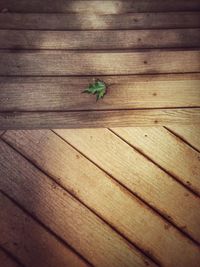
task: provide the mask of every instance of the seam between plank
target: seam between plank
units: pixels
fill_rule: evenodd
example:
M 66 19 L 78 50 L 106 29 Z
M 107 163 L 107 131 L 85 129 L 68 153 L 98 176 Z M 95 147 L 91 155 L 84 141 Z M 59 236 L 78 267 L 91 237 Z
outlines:
M 157 208 L 150 204 L 137 194 L 137 192 L 135 192 L 128 188 L 128 187 L 118 180 L 112 175 L 97 164 L 83 153 L 82 152 L 67 141 L 58 134 L 52 130 L 54 134 L 55 134 L 66 143 L 69 145 L 84 157 L 87 159 L 98 168 L 102 171 L 108 175 L 108 176 L 113 182 L 126 190 L 128 194 L 129 194 L 135 198 L 140 201 L 147 206 L 152 213 L 158 215 L 165 221 L 166 221 L 179 231 L 184 237 L 190 239 L 194 244 L 195 245 L 199 246 L 199 242 L 191 237 L 188 233 L 184 231 L 184 229 L 179 228 L 173 221 L 171 217 L 167 214 L 164 214 L 160 212 Z
M 6 248 L 5 249 L 3 245 L 0 245 L 0 249 L 12 260 L 18 265 L 21 267 L 27 267 L 29 266 L 25 266 L 24 264 L 22 264 L 20 260 L 8 250 Z M 0 191 L 1 193 L 1 189 Z
M 96 267 L 91 263 L 83 256 L 74 248 L 63 239 L 56 233 L 47 225 L 42 222 L 34 213 L 32 213 L 15 200 L 8 194 L 1 189 L 0 188 L 0 192 L 8 198 L 16 205 L 26 214 L 29 216 L 50 234 L 54 236 L 54 238 L 61 243 L 66 247 L 72 251 L 82 260 L 88 265 L 92 267 Z M 25 156 L 13 146 L 3 139 L 2 141 L 18 154 L 30 164 L 34 166 L 34 167 L 46 176 L 52 180 L 63 189 L 69 193 L 66 189 L 65 189 L 58 183 L 41 169 L 34 163 L 28 158 Z
M 65 191 L 69 194 L 91 212 L 104 223 L 113 231 L 123 238 L 124 240 L 127 244 L 131 244 L 136 250 L 145 256 L 150 260 L 156 264 L 156 265 L 161 266 L 161 264 L 152 254 L 148 254 L 148 252 L 143 249 L 139 247 L 133 242 L 130 240 L 117 229 L 110 223 L 108 222 L 103 218 L 95 211 L 91 208 L 89 207 L 80 199 L 76 195 L 61 184 L 52 176 L 44 170 L 42 169 L 35 163 L 21 152 L 8 142 L 3 139 L 4 142 L 10 147 L 18 153 L 32 165 L 37 168 L 37 169 L 51 180 L 54 182 Z M 66 243 L 66 241 L 64 240 L 55 233 L 47 226 L 41 222 L 38 218 L 33 215 L 14 200 L 13 200 L 16 204 L 20 206 L 22 210 L 26 212 L 35 220 L 51 233 L 61 240 L 62 242 Z M 96 267 L 90 263 L 87 259 L 85 259 L 87 263 L 89 263 L 92 267 Z M 75 250 L 73 247 L 72 249 L 79 255 Z M 56 136 L 57 134 L 53 132 L 53 129 L 52 131 Z M 66 245 L 70 247 L 71 248 L 69 244 Z M 58 137 L 62 139 L 59 135 Z M 81 257 L 83 258 L 82 254 Z M 1 188 L 0 191 L 1 193 Z
M 200 153 L 200 150 L 199 150 L 193 145 L 185 139 L 185 138 L 178 134 L 173 130 L 172 130 L 166 126 L 162 126 L 173 135 L 176 137 L 185 144 L 197 152 Z
M 151 158 L 138 148 L 137 148 L 131 144 L 125 139 L 116 133 L 110 128 L 108 128 L 111 132 L 127 144 L 142 155 L 143 156 L 155 165 L 160 169 L 170 176 L 177 182 L 184 187 L 189 191 L 195 195 L 196 197 L 200 197 L 198 192 L 197 192 L 191 188 L 187 187 L 187 185 L 186 185 L 174 175 L 168 171 L 163 167 L 157 163 L 153 160 Z

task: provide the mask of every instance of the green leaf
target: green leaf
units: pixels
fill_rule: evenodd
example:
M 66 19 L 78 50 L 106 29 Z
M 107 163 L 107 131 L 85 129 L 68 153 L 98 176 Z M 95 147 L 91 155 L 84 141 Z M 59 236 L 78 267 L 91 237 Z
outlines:
M 106 93 L 107 89 L 106 91 L 107 87 L 106 85 L 103 81 L 99 80 L 96 80 L 94 83 L 89 85 L 89 87 L 84 90 L 83 93 L 86 93 L 96 95 L 96 99 L 97 101 L 102 98 L 103 98 Z

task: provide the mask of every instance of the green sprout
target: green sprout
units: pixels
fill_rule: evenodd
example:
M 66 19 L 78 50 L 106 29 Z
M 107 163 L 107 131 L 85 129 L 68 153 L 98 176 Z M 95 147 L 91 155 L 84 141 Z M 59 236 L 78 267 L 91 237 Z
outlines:
M 94 83 L 90 84 L 88 88 L 87 88 L 81 93 L 86 93 L 96 95 L 96 101 L 98 101 L 98 100 L 103 98 L 107 91 L 107 87 L 105 83 L 105 82 L 102 81 L 97 79 L 97 80 L 94 81 Z

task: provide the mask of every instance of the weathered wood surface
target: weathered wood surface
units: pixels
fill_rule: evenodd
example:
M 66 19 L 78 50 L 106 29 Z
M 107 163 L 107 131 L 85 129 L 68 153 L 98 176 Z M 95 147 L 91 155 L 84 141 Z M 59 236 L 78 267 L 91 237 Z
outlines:
M 157 12 L 180 11 L 200 11 L 200 4 L 199 0 L 175 0 L 177 1 L 170 0 L 166 1 L 158 0 L 153 0 L 115 1 L 84 1 L 62 0 L 58 0 L 53 2 L 50 0 L 46 0 L 41 2 L 40 0 L 30 1 L 22 0 L 17 2 L 14 0 L 1 0 L 0 5 L 0 10 L 7 8 L 9 12 L 45 13 L 80 13 L 92 13 L 115 14 L 135 12 Z
M 61 243 L 36 222 L 28 216 L 18 207 L 1 193 L 0 194 L 0 206 L 1 210 L 0 215 L 0 221 L 1 233 L 0 244 L 4 246 L 4 248 L 8 250 L 17 257 L 24 266 L 28 266 L 33 267 L 42 265 L 41 263 L 45 266 L 53 267 L 58 266 L 62 267 L 69 266 L 73 267 L 75 266 L 86 267 L 90 267 L 66 246 Z M 2 175 L 0 179 L 3 179 Z
M 27 77 L 18 78 L 0 77 L 0 111 L 54 111 L 87 110 L 129 109 L 144 108 L 167 108 L 200 107 L 200 74 L 180 74 L 178 75 L 135 76 L 101 77 L 109 87 L 105 98 L 98 102 L 94 101 L 96 97 L 81 93 L 88 85 L 93 80 L 89 77 L 39 77 L 35 77 L 31 78 Z
M 97 111 L 85 111 L 51 112 L 0 112 L 0 129 L 6 130 L 9 129 L 34 129 L 63 128 L 97 128 L 116 127 L 139 126 L 161 126 L 192 124 L 200 124 L 200 108 L 178 108 L 176 109 L 150 109 L 128 110 L 119 110 Z
M 131 49 L 162 48 L 185 48 L 200 47 L 200 29 L 163 29 L 159 30 L 125 30 L 89 31 L 57 31 L 15 30 L 0 30 L 0 49 L 53 49 L 84 50 L 105 49 L 109 50 L 120 49 Z M 109 54 L 108 59 L 109 61 Z
M 79 199 L 87 206 L 130 240 L 159 263 L 164 266 L 187 266 L 191 264 L 196 267 L 200 258 L 199 250 L 196 244 L 190 240 L 149 208 L 126 190 L 114 181 L 107 175 L 79 153 L 50 131 L 10 131 L 2 138 L 16 149 L 54 179 L 65 188 Z M 19 184 L 13 189 L 6 179 L 2 182 L 4 190 L 10 194 L 12 189 L 12 195 L 21 202 L 22 196 L 28 206 L 30 200 L 34 198 L 34 190 L 43 192 L 41 185 L 31 186 L 32 190 L 32 196 L 26 195 L 24 191 L 20 193 L 22 189 Z M 25 164 L 20 164 L 17 155 L 11 169 L 7 167 L 10 161 L 9 156 L 6 152 L 8 148 L 6 146 L 3 159 L 2 157 L 3 167 L 3 174 L 5 171 L 8 179 L 16 181 L 15 166 L 22 166 Z M 41 207 L 56 206 L 62 195 L 56 187 L 51 195 L 50 191 L 47 195 L 51 201 L 42 205 L 43 199 L 40 200 Z M 65 207 L 70 210 L 63 212 L 63 216 L 67 216 L 67 221 L 63 218 L 64 225 L 69 233 L 71 228 L 70 224 L 71 220 L 68 216 L 70 212 L 76 205 L 66 197 Z M 87 224 L 85 221 L 84 229 L 87 233 L 88 239 L 91 234 L 90 246 L 92 246 L 92 240 L 96 243 L 94 246 L 97 252 L 100 245 L 97 241 L 96 232 L 98 228 L 99 234 L 101 228 L 96 226 L 94 235 L 94 225 L 91 230 L 87 228 Z M 75 221 L 77 226 L 79 230 L 72 229 L 80 235 L 80 229 L 79 222 L 80 218 L 76 221 L 78 214 L 77 205 L 73 213 L 73 226 Z M 24 181 L 26 187 L 30 187 L 32 179 L 29 174 L 29 178 Z M 48 186 L 45 179 L 41 178 L 43 187 L 48 191 Z M 54 216 L 60 212 L 60 208 L 56 208 L 58 210 L 53 212 Z M 120 257 L 121 265 L 124 260 L 126 264 L 125 258 Z M 105 250 L 110 253 L 106 248 L 106 244 L 102 243 Z M 104 250 L 104 262 L 107 254 Z M 116 250 L 121 248 L 116 245 Z M 38 215 L 41 217 L 42 210 Z M 131 259 L 126 256 L 130 263 Z M 81 250 L 88 250 L 85 247 Z M 52 195 L 57 192 L 55 197 Z M 98 257 L 95 252 L 95 257 Z M 49 220 L 45 218 L 42 219 Z M 56 219 L 52 218 L 50 220 Z
M 46 0 L 41 4 L 38 0 L 27 3 L 23 0 L 16 4 L 13 0 L 1 0 L 0 5 L 0 69 L 0 129 L 39 128 L 107 127 L 152 125 L 187 124 L 199 123 L 200 85 L 199 79 L 200 65 L 200 15 L 200 2 L 196 0 L 192 1 L 171 1 L 164 2 L 159 0 L 125 1 L 72 1 L 60 0 L 53 3 Z M 95 77 L 104 79 L 109 87 L 106 97 L 97 103 L 91 96 L 80 93 Z
M 70 144 L 99 166 L 122 184 L 147 202 L 150 203 L 153 208 L 161 213 L 165 217 L 176 224 L 180 228 L 186 232 L 200 243 L 200 231 L 199 227 L 200 221 L 200 213 L 199 208 L 200 204 L 200 200 L 185 188 L 179 184 L 169 175 L 157 167 L 147 159 L 128 145 L 107 129 L 77 129 L 75 130 L 56 130 L 56 133 L 63 138 Z M 120 132 L 120 129 L 114 129 L 114 132 Z M 161 154 L 159 148 L 158 148 L 156 152 Z M 174 164 L 174 169 L 175 167 L 176 161 Z M 124 151 L 122 153 L 118 151 Z
M 191 125 L 190 127 L 184 126 L 181 127 L 176 125 L 168 127 L 169 131 L 170 130 L 178 136 L 184 140 L 194 148 L 200 151 L 200 129 L 199 124 L 197 125 Z
M 91 185 L 94 190 L 91 195 L 87 193 L 87 188 L 82 186 L 84 196 L 88 198 L 91 204 L 95 201 L 95 205 L 89 209 L 70 194 L 77 195 L 73 191 L 69 189 L 70 195 L 66 190 L 61 188 L 58 184 L 50 179 L 36 168 L 29 163 L 7 145 L 1 141 L 0 144 L 2 153 L 0 155 L 0 178 L 1 176 L 0 185 L 1 189 L 8 194 L 24 208 L 36 217 L 52 231 L 59 236 L 85 258 L 94 266 L 105 267 L 109 266 L 119 267 L 124 266 L 128 267 L 133 266 L 133 267 L 156 266 L 153 262 L 146 257 L 133 246 L 118 234 L 100 218 L 91 211 L 95 209 L 98 204 L 98 195 L 94 192 L 99 189 Z M 170 231 L 173 239 L 177 240 L 180 250 L 183 248 L 181 239 L 184 243 L 185 256 L 188 252 L 188 262 L 195 262 L 199 257 L 197 253 L 197 247 L 192 243 L 185 239 L 176 231 L 172 229 Z M 92 169 L 103 178 L 109 180 L 98 168 L 90 164 Z M 44 137 L 48 133 L 36 131 L 36 137 Z M 136 201 L 132 201 L 130 196 L 128 200 L 136 204 L 136 208 L 142 206 Z M 67 155 L 74 161 L 77 153 Z M 76 167 L 71 170 L 77 175 L 78 168 Z M 67 181 L 66 177 L 59 177 L 62 181 Z M 160 221 L 160 226 L 163 231 L 164 227 Z M 75 181 L 76 177 L 72 178 L 72 185 Z M 170 238 L 166 234 L 166 239 L 170 241 Z M 110 201 L 104 201 L 109 206 Z M 86 180 L 88 175 L 83 173 Z M 59 182 L 56 176 L 53 179 Z M 65 144 L 61 139 L 61 145 Z M 88 169 L 82 169 L 84 173 Z M 115 220 L 111 212 L 110 216 Z M 105 207 L 105 213 L 108 208 Z M 104 205 L 100 206 L 104 209 Z M 87 165 L 88 161 L 85 159 Z
M 73 52 L 59 51 L 35 51 L 19 52 L 11 50 L 9 51 L 0 51 L 0 75 L 5 76 L 49 76 L 86 75 L 90 75 L 94 76 L 99 75 L 115 75 L 146 74 L 177 73 L 200 72 L 200 50 L 189 50 L 185 51 L 179 50 L 163 50 L 159 51 L 153 50 L 148 51 L 126 52 L 119 51 L 113 52 L 87 52 L 79 51 Z
M 154 161 L 160 166 L 166 170 L 179 180 L 184 184 L 196 192 L 200 197 L 200 160 L 199 153 L 194 150 L 179 139 L 171 133 L 165 128 L 125 128 L 114 130 L 117 134 L 139 150 Z M 157 145 L 159 141 L 159 146 Z
M 29 14 L 23 13 L 0 13 L 0 29 L 14 29 L 45 30 L 113 30 L 119 30 L 148 29 L 161 29 L 196 28 L 200 27 L 200 12 L 181 12 L 179 15 L 175 12 L 167 12 L 163 13 L 137 13 L 115 14 L 75 14 L 71 13 L 67 14 L 37 14 L 33 13 Z
M 3 267 L 20 267 L 20 265 L 7 254 L 0 248 L 0 262 Z

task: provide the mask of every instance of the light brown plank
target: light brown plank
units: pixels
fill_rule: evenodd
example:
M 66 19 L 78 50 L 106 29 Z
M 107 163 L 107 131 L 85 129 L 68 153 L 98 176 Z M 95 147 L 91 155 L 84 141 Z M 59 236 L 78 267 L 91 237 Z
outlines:
M 154 12 L 180 11 L 195 11 L 200 10 L 200 5 L 199 0 L 189 0 L 191 1 L 183 0 L 175 0 L 177 1 L 170 0 L 166 1 L 154 0 L 146 0 L 124 1 L 80 1 L 58 0 L 54 2 L 48 0 L 42 1 L 38 0 L 27 2 L 26 0 L 22 0 L 19 2 L 12 0 L 1 0 L 0 5 L 0 9 L 7 8 L 11 12 L 45 13 L 49 12 L 64 13 L 92 13 L 101 13 L 112 14 L 136 12 L 149 12 L 156 11 Z
M 155 162 L 161 166 L 170 173 L 187 186 L 193 190 L 200 195 L 200 154 L 194 150 L 177 138 L 172 134 L 164 128 L 125 128 L 121 129 L 115 129 L 113 130 L 128 142 L 141 151 Z
M 0 130 L 17 129 L 27 129 L 72 128 L 102 128 L 113 127 L 143 126 L 176 125 L 184 125 L 191 124 L 200 123 L 200 109 L 198 108 L 195 109 L 191 108 L 185 108 L 180 109 L 161 109 L 127 110 L 101 111 L 87 111 L 57 112 L 0 112 Z
M 0 169 L 1 185 L 1 189 L 8 194 L 30 212 L 32 213 L 42 222 L 74 248 L 84 257 L 95 266 L 99 267 L 110 266 L 119 267 L 124 266 L 129 267 L 131 266 L 144 267 L 149 264 L 149 266 L 155 266 L 151 261 L 115 232 L 104 222 L 54 182 L 47 177 L 1 141 Z M 195 263 L 199 256 L 196 253 L 196 247 L 192 244 L 185 241 L 186 249 L 190 254 L 188 260 Z M 98 202 L 99 199 L 95 191 L 88 196 L 87 189 L 84 185 L 82 188 L 86 195 L 94 202 Z M 36 137 L 40 137 L 44 138 L 44 135 L 48 135 L 48 132 L 43 132 L 35 131 Z M 66 161 L 61 161 L 63 173 L 67 174 L 68 170 L 64 168 Z M 74 155 L 68 154 L 68 156 L 74 160 Z M 72 178 L 72 184 L 78 182 Z M 68 179 L 63 178 L 67 180 L 71 178 L 69 174 Z M 52 157 L 52 161 L 56 160 Z M 80 173 L 77 174 L 79 178 Z M 98 176 L 98 170 L 96 172 Z M 182 247 L 182 243 L 179 245 Z M 54 266 L 60 266 L 55 264 Z M 84 174 L 85 179 L 86 175 Z
M 103 30 L 108 30 L 115 29 L 113 30 L 128 29 L 132 30 L 135 29 L 149 29 L 184 28 L 196 28 L 200 27 L 200 12 L 183 12 L 177 15 L 176 11 L 168 13 L 167 12 L 163 13 L 137 13 L 115 14 L 110 15 L 102 14 L 46 14 L 42 14 L 10 13 L 0 13 L 0 29 L 10 29 L 53 30 L 96 30 L 94 29 Z
M 30 75 L 34 76 L 57 75 L 63 76 L 72 75 L 90 75 L 94 76 L 99 75 L 142 74 L 169 73 L 175 73 L 200 72 L 200 51 L 196 50 L 178 51 L 173 50 L 169 51 L 162 50 L 158 51 L 154 50 L 139 52 L 85 52 L 81 51 L 77 52 L 55 51 L 38 51 L 18 52 L 11 50 L 6 52 L 2 50 L 0 54 L 0 75 L 13 76 L 25 76 Z
M 198 123 L 197 125 L 185 126 L 171 126 L 167 128 L 179 136 L 184 140 L 190 144 L 195 148 L 200 151 L 200 126 Z
M 12 253 L 26 266 L 49 266 L 53 267 L 58 266 L 70 266 L 72 267 L 77 266 L 84 267 L 89 266 L 68 248 L 62 244 L 37 223 L 16 206 L 10 200 L 0 193 L 0 206 L 1 210 L 0 217 L 0 223 L 1 231 L 0 244 Z M 1 177 L 2 179 L 6 177 Z
M 0 248 L 0 262 L 3 267 L 20 267 L 20 265 L 12 259 Z
M 115 49 L 160 48 L 173 48 L 200 47 L 200 29 L 164 29 L 160 30 L 130 30 L 90 31 L 57 31 L 15 30 L 0 30 L 0 49 L 68 49 L 86 50 L 91 49 Z
M 130 240 L 131 240 L 141 248 L 159 261 L 162 266 L 184 266 L 191 265 L 195 266 L 198 262 L 200 256 L 198 248 L 179 232 L 159 216 L 154 213 L 146 206 L 113 181 L 107 175 L 58 137 L 49 131 L 10 131 L 4 138 L 17 149 L 60 183 L 84 202 L 88 206 L 107 221 Z M 16 189 L 15 190 L 15 195 L 20 195 Z M 7 163 L 6 156 L 4 152 L 4 159 Z M 13 177 L 10 173 L 7 177 Z M 53 198 L 50 202 L 54 203 Z M 30 182 L 27 182 L 30 187 Z M 125 264 L 120 265 L 125 267 Z
M 90 95 L 80 93 L 94 80 L 89 77 L 69 77 L 31 78 L 27 77 L 19 78 L 0 78 L 0 111 L 52 111 L 87 110 L 129 109 L 142 108 L 155 108 L 200 107 L 200 74 L 191 74 L 181 75 L 145 76 L 136 76 L 100 77 L 108 86 L 108 92 L 102 101 L 95 102 L 95 97 Z
M 57 130 L 56 132 L 64 139 L 75 147 L 108 173 L 109 173 L 133 192 L 149 203 L 164 216 L 173 222 L 200 243 L 200 231 L 199 227 L 200 221 L 200 213 L 199 208 L 200 204 L 200 200 L 156 166 L 125 143 L 107 129 L 77 129 L 75 130 Z

